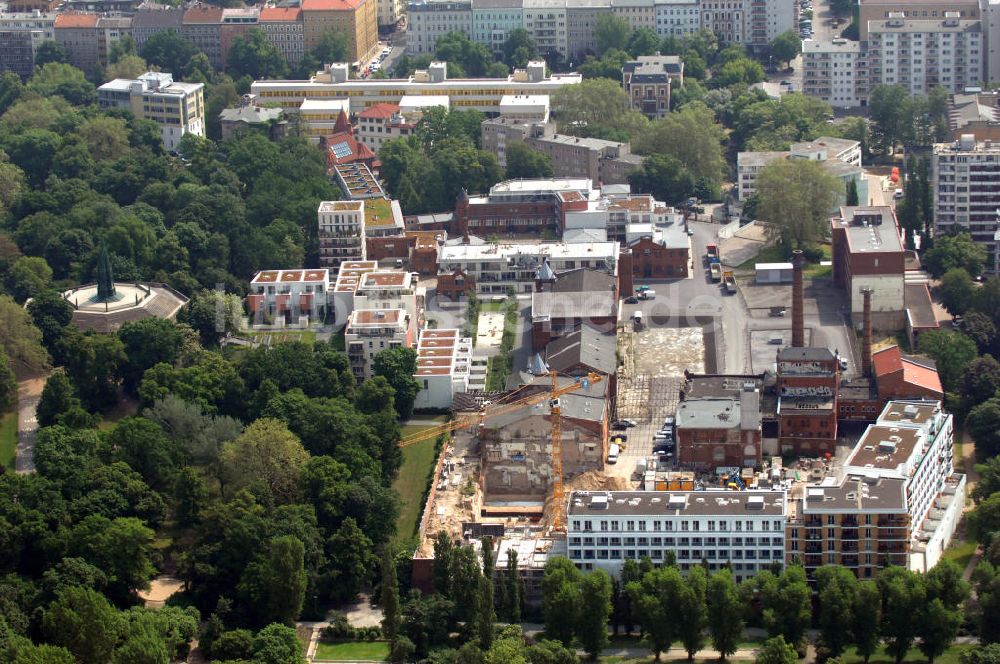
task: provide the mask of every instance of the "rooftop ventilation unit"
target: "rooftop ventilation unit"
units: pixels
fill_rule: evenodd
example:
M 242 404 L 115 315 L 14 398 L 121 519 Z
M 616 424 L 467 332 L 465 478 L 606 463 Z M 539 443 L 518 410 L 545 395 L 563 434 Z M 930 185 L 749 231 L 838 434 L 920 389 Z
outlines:
M 892 440 L 884 440 L 879 442 L 878 448 L 879 452 L 884 453 L 891 454 L 895 452 L 897 448 L 896 442 Z
M 668 500 L 668 508 L 673 509 L 685 509 L 687 500 L 685 495 L 671 495 Z
M 749 496 L 747 500 L 747 509 L 763 510 L 764 506 L 764 496 Z
M 591 509 L 607 509 L 609 504 L 608 499 L 606 495 L 595 495 L 590 497 L 590 505 L 589 505 Z

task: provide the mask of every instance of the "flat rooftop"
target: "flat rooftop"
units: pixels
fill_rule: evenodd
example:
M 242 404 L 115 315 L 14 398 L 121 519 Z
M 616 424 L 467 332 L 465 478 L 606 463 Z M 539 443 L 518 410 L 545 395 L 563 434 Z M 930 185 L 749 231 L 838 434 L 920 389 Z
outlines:
M 858 468 L 873 468 L 884 470 L 901 472 L 921 441 L 920 430 L 913 427 L 876 424 L 869 426 L 858 443 L 845 465 Z
M 904 494 L 906 480 L 858 473 L 848 473 L 840 485 L 815 485 L 806 487 L 803 502 L 803 513 L 833 513 L 854 512 L 887 513 L 906 513 Z
M 694 429 L 713 429 L 736 428 L 740 427 L 740 409 L 738 400 L 730 398 L 702 398 L 700 399 L 687 399 L 679 404 L 676 414 L 676 424 L 677 428 Z
M 351 261 L 341 263 L 335 285 L 335 291 L 340 292 L 349 292 L 354 293 L 362 275 L 366 273 L 374 271 L 378 269 L 378 265 L 377 261 Z
M 361 276 L 361 280 L 357 290 L 365 290 L 370 289 L 375 290 L 389 288 L 403 288 L 410 285 L 412 281 L 412 274 L 407 272 L 395 271 L 378 271 L 374 272 L 368 272 Z
M 858 141 L 833 137 L 822 136 L 812 141 L 807 141 L 791 144 L 791 152 L 810 152 L 822 150 L 828 150 L 830 157 L 834 157 L 838 154 L 853 149 L 859 148 L 860 144 Z
M 251 281 L 252 284 L 283 283 L 327 283 L 329 280 L 329 269 L 312 269 L 310 270 L 275 270 L 261 271 L 256 274 Z
M 361 201 L 322 201 L 319 206 L 319 211 L 323 212 L 340 211 L 357 211 L 361 209 L 362 205 Z
M 746 491 L 742 492 L 716 491 L 658 491 L 654 492 L 636 491 L 590 492 L 573 491 L 570 495 L 568 512 L 569 516 L 583 516 L 592 517 L 624 515 L 709 516 L 744 516 L 749 515 L 772 516 L 784 516 L 786 507 L 785 491 Z
M 902 253 L 904 249 L 896 224 L 896 219 L 892 208 L 885 206 L 846 206 L 840 208 L 840 217 L 833 220 L 833 228 L 845 229 L 849 248 L 852 253 Z
M 592 190 L 592 181 L 588 178 L 558 178 L 556 179 L 513 179 L 500 182 L 491 187 L 489 194 L 545 192 L 553 192 L 569 190 Z
M 451 261 L 483 261 L 500 260 L 521 255 L 530 256 L 547 256 L 553 258 L 568 258 L 595 259 L 610 258 L 616 261 L 618 254 L 618 242 L 586 242 L 576 243 L 542 242 L 544 243 L 514 244 L 453 245 L 442 247 L 439 262 L 444 263 Z
M 394 325 L 400 322 L 407 313 L 400 309 L 357 309 L 351 313 L 348 327 L 355 327 L 359 326 L 374 327 L 389 325 Z
M 942 409 L 939 401 L 890 401 L 886 405 L 879 417 L 879 422 L 895 422 L 916 424 L 920 425 L 930 423 Z

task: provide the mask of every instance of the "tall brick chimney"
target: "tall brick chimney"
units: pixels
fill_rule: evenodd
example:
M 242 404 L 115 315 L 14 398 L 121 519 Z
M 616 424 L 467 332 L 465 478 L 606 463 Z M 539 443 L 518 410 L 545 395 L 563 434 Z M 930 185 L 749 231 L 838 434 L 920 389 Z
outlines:
M 804 306 L 802 266 L 804 253 L 800 250 L 795 250 L 792 257 L 793 271 L 792 316 L 792 347 L 800 348 L 805 346 L 804 333 Z
M 872 372 L 872 331 L 871 308 L 871 299 L 873 291 L 870 287 L 862 289 L 863 297 L 863 334 L 862 357 L 862 375 L 870 377 Z

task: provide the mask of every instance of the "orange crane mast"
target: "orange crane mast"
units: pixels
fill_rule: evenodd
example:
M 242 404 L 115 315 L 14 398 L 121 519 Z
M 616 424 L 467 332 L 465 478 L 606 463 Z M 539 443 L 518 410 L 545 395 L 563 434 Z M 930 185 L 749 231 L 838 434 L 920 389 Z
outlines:
M 579 378 L 572 383 L 562 387 L 558 387 L 558 374 L 554 371 L 549 373 L 553 384 L 551 389 L 509 402 L 496 404 L 484 403 L 478 412 L 460 416 L 450 421 L 401 438 L 398 447 L 403 447 L 477 424 L 482 427 L 487 419 L 508 413 L 549 400 L 552 418 L 551 433 L 553 484 L 553 517 L 552 521 L 554 530 L 565 530 L 564 484 L 562 471 L 561 408 L 559 397 L 590 385 L 599 383 L 604 379 L 601 375 L 591 372 L 585 377 Z M 514 392 L 525 390 L 525 386 Z

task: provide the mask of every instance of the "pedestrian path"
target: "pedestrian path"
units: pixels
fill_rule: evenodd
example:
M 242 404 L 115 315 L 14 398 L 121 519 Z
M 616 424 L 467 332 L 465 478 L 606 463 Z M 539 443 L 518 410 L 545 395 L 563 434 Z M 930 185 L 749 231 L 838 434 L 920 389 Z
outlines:
M 31 473 L 35 471 L 34 458 L 34 447 L 36 434 L 38 427 L 36 411 L 47 376 L 21 380 L 18 385 L 18 441 L 16 450 L 15 471 L 20 474 Z

